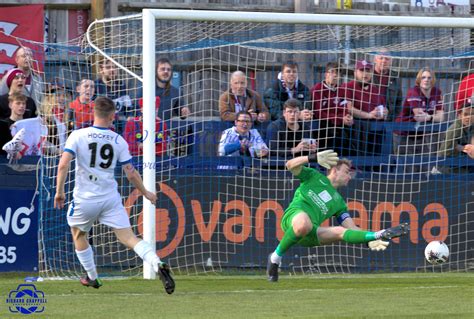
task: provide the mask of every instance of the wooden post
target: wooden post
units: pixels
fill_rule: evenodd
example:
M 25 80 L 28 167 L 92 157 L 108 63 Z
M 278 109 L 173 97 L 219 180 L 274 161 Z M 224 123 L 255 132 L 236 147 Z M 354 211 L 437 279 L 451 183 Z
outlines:
M 471 18 L 474 14 L 474 0 L 470 0 L 470 10 Z M 471 29 L 470 36 L 470 44 L 472 45 L 474 42 L 474 29 Z
M 104 17 L 104 0 L 91 0 L 91 18 L 92 20 L 103 19 Z
M 312 55 L 308 54 L 294 54 L 294 60 L 298 62 L 298 76 L 301 81 L 309 88 L 311 88 L 315 80 L 314 79 L 313 68 Z M 314 1 L 300 0 L 295 0 L 294 13 L 314 13 Z M 299 26 L 295 26 L 295 31 L 301 30 L 304 31 L 304 27 Z M 308 106 L 304 105 L 305 109 Z
M 99 20 L 104 18 L 104 0 L 91 0 L 91 21 Z M 96 29 L 93 35 L 98 46 L 102 48 L 104 45 L 104 31 L 100 29 Z M 96 78 L 99 73 L 99 67 L 100 55 L 94 55 L 91 62 L 93 67 L 91 68 Z

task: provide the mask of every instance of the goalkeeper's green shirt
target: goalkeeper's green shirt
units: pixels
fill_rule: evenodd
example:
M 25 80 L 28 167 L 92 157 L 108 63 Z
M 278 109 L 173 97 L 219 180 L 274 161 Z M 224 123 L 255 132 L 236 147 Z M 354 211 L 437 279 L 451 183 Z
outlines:
M 303 166 L 301 172 L 297 177 L 301 182 L 300 186 L 296 189 L 293 199 L 288 207 L 285 211 L 285 215 L 288 213 L 303 211 L 307 213 L 312 221 L 312 223 L 319 226 L 323 222 L 333 216 L 338 217 L 348 209 L 345 201 L 337 191 L 331 184 L 328 178 L 315 169 Z

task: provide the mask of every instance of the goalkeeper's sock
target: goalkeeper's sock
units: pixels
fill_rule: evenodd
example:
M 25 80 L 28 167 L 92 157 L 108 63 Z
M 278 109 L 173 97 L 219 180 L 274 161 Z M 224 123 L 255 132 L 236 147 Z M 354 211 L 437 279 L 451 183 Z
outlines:
M 280 265 L 282 258 L 282 256 L 280 256 L 275 252 L 273 252 L 270 257 L 271 263 Z
M 161 261 L 159 257 L 156 254 L 156 253 L 148 243 L 143 240 L 142 240 L 136 244 L 133 248 L 135 252 L 136 252 L 138 256 L 150 264 L 153 268 L 155 272 L 158 272 Z
M 81 251 L 75 250 L 77 256 L 81 264 L 87 273 L 88 276 L 90 280 L 96 280 L 98 276 L 95 263 L 94 260 L 94 254 L 91 246 L 90 246 L 86 249 Z
M 349 229 L 345 231 L 343 236 L 343 240 L 348 243 L 355 244 L 366 243 L 370 241 L 376 240 L 376 232 L 365 231 L 359 230 L 351 230 Z
M 292 227 L 290 227 L 285 233 L 281 241 L 277 247 L 275 251 L 276 254 L 281 257 L 285 252 L 299 241 L 303 237 L 300 237 L 296 236 L 294 232 Z

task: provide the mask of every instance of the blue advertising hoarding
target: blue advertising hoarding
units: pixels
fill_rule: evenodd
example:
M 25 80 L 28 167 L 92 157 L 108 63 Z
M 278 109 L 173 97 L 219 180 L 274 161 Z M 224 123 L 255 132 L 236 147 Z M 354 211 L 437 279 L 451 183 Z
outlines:
M 38 238 L 37 234 L 38 226 L 38 213 L 36 209 L 31 210 L 31 201 L 34 195 L 34 190 L 14 189 L 0 189 L 0 272 L 11 271 L 36 271 L 38 266 Z M 35 203 L 34 207 L 38 207 Z

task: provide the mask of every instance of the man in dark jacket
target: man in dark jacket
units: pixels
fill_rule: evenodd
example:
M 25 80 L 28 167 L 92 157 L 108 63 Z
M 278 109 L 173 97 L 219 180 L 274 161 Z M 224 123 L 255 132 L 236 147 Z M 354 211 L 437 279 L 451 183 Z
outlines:
M 281 71 L 278 75 L 278 79 L 274 82 L 272 86 L 265 91 L 264 96 L 264 101 L 270 112 L 272 121 L 276 120 L 282 116 L 284 103 L 289 99 L 296 99 L 302 104 L 304 109 L 300 113 L 300 120 L 309 121 L 312 119 L 312 113 L 309 109 L 310 105 L 306 107 L 305 102 L 310 101 L 309 90 L 298 78 L 298 65 L 294 62 L 287 62 L 282 65 Z

